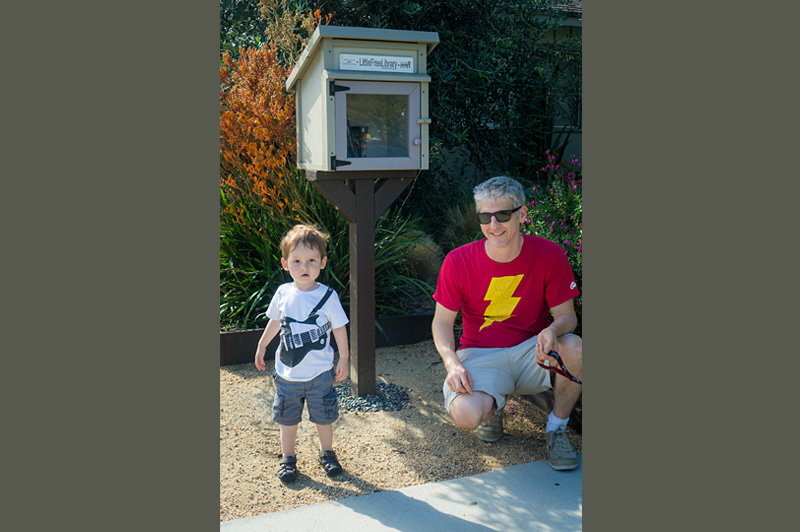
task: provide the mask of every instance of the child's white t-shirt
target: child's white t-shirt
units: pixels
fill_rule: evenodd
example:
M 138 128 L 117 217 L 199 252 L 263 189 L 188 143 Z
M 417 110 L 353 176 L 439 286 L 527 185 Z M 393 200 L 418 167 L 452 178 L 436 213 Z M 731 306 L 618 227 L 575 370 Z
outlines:
M 293 283 L 287 283 L 278 287 L 266 312 L 268 318 L 280 321 L 280 343 L 275 356 L 275 368 L 279 376 L 290 381 L 308 381 L 333 367 L 333 349 L 330 344 L 331 330 L 346 325 L 349 321 L 334 289 L 320 309 L 312 317 L 310 314 L 323 298 L 328 290 L 327 286 L 321 284 L 314 290 L 306 292 L 297 289 Z

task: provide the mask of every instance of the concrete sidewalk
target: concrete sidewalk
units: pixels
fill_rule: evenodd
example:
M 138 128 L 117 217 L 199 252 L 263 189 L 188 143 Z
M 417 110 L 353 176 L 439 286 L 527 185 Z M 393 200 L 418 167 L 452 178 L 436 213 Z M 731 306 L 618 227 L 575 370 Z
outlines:
M 388 491 L 374 493 L 277 512 L 220 523 L 220 530 L 226 532 L 302 531 L 327 532 L 381 531 L 428 532 L 433 530 L 476 531 L 578 531 L 582 529 L 582 457 L 577 470 L 563 472 L 552 470 L 547 461 L 534 462 L 512 466 L 473 476 Z

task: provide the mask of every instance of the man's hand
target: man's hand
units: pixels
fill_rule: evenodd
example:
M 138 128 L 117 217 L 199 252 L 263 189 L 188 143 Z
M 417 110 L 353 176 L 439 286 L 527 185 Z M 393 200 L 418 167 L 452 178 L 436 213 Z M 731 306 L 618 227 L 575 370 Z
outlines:
M 559 352 L 558 337 L 573 332 L 577 324 L 572 298 L 563 303 L 552 308 L 553 322 L 546 328 L 541 331 L 537 336 L 536 354 L 535 359 L 537 363 L 544 364 L 546 360 L 549 366 L 557 366 L 558 362 L 555 358 L 549 355 L 550 351 Z
M 452 365 L 454 367 L 448 368 L 447 375 L 445 382 L 453 392 L 473 394 L 473 381 L 471 375 L 461 363 Z
M 473 394 L 473 381 L 471 375 L 462 364 L 455 351 L 455 344 L 453 327 L 457 312 L 448 309 L 437 302 L 432 325 L 432 332 L 435 345 L 443 361 L 447 374 L 445 383 L 453 392 Z
M 537 363 L 552 366 L 557 366 L 558 362 L 555 358 L 549 355 L 550 351 L 554 351 L 558 352 L 558 342 L 555 331 L 549 327 L 542 330 L 537 336 L 536 352 L 535 359 Z

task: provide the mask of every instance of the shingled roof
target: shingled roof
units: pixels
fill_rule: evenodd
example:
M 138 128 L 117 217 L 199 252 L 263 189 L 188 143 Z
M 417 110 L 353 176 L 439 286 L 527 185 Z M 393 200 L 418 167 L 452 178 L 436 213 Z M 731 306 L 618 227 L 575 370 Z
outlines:
M 582 14 L 582 0 L 570 0 L 560 4 L 559 7 L 563 8 L 566 12 L 571 14 L 573 13 L 578 14 Z

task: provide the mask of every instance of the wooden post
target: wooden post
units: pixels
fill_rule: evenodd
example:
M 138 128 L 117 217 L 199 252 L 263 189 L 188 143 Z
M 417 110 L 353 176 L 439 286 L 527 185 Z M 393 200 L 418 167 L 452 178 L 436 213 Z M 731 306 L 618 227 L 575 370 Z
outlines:
M 350 273 L 350 336 L 351 380 L 353 394 L 359 397 L 376 392 L 375 338 L 375 223 L 380 216 L 413 179 L 418 171 L 383 171 L 377 172 L 349 171 L 325 172 L 306 171 L 306 177 L 325 198 L 336 206 L 349 223 Z
M 375 266 L 374 247 L 375 237 L 374 233 L 375 207 L 374 186 L 372 180 L 355 180 L 356 221 L 349 224 L 350 250 L 350 318 L 351 322 L 350 333 L 352 370 L 351 379 L 354 396 L 374 394 L 376 389 L 375 360 L 375 281 L 374 270 Z

